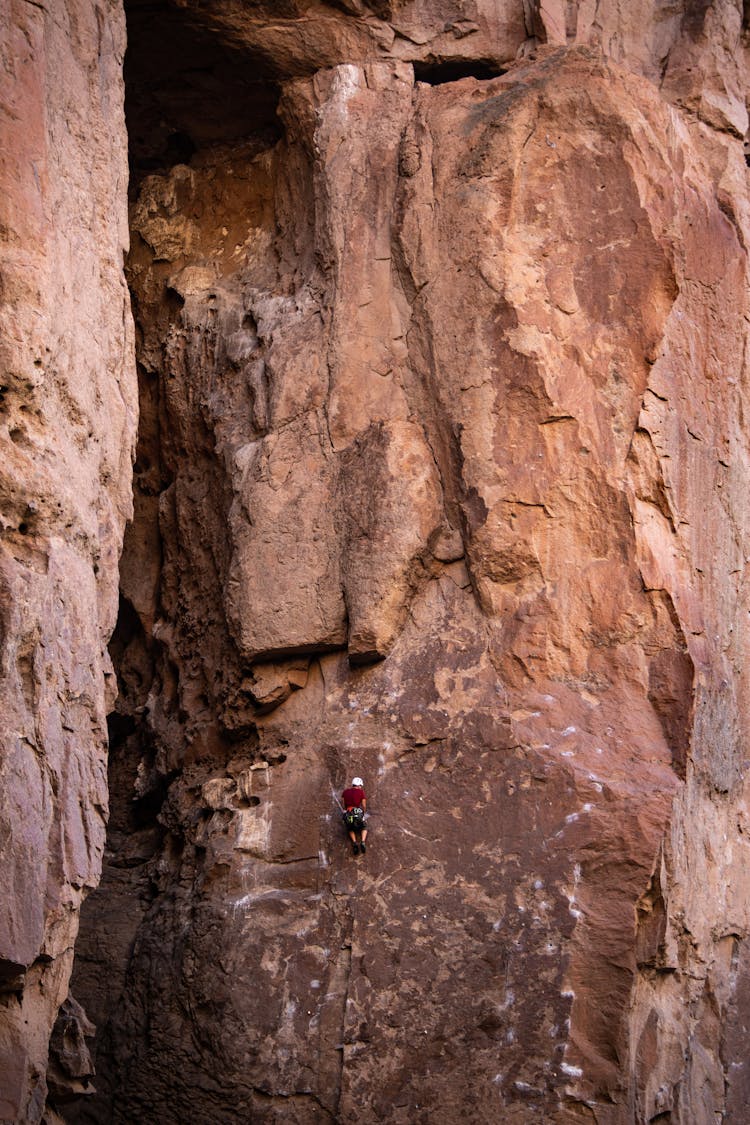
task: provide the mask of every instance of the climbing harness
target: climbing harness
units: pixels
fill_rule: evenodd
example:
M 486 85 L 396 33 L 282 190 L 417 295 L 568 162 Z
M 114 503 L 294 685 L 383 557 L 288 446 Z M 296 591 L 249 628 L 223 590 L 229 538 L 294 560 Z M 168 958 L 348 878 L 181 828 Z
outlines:
M 363 829 L 365 821 L 365 816 L 363 808 L 358 807 L 353 807 L 345 811 L 344 817 L 345 823 L 348 831 L 360 832 Z

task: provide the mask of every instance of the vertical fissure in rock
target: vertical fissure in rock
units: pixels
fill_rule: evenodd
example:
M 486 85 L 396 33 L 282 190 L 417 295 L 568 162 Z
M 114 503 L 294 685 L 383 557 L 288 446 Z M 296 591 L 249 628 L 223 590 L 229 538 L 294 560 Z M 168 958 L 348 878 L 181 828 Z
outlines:
M 139 957 L 153 958 L 168 929 L 168 915 L 182 901 L 176 886 L 188 878 L 200 893 L 205 848 L 200 841 L 201 826 L 226 815 L 221 806 L 207 809 L 191 781 L 185 790 L 198 796 L 193 817 L 195 832 L 186 831 L 171 786 L 182 777 L 190 742 L 184 728 L 210 711 L 212 731 L 197 756 L 196 773 L 208 778 L 234 758 L 239 761 L 234 800 L 238 809 L 257 807 L 261 800 L 241 778 L 242 762 L 252 765 L 257 740 L 253 722 L 240 717 L 228 728 L 216 721 L 217 701 L 208 697 L 204 674 L 186 654 L 202 645 L 201 607 L 185 605 L 185 591 L 196 574 L 181 570 L 175 550 L 190 527 L 181 528 L 182 505 L 203 474 L 215 477 L 217 435 L 204 427 L 210 416 L 210 384 L 201 403 L 175 401 L 170 380 L 186 378 L 191 364 L 217 366 L 212 291 L 221 278 L 207 261 L 213 248 L 192 248 L 204 285 L 197 324 L 189 319 L 196 292 L 180 282 L 180 270 L 191 269 L 191 242 L 213 218 L 224 221 L 210 189 L 222 162 L 246 184 L 248 163 L 270 151 L 282 132 L 276 116 L 279 89 L 266 68 L 206 34 L 168 4 L 133 3 L 126 4 L 129 42 L 125 63 L 131 213 L 146 221 L 132 226 L 128 271 L 136 330 L 140 423 L 134 471 L 134 519 L 127 531 L 121 563 L 120 611 L 109 649 L 120 688 L 115 709 L 108 717 L 110 818 L 101 884 L 83 908 L 72 991 L 85 997 L 87 1013 L 99 1029 L 93 1044 L 97 1077 L 78 1081 L 74 1066 L 66 1088 L 50 1086 L 51 1096 L 69 1121 L 119 1120 L 144 1105 L 142 1090 L 126 1095 L 143 1054 L 146 1024 L 159 1018 L 159 996 L 144 994 Z M 161 1075 L 148 1110 L 172 1121 L 168 1090 L 172 1079 Z M 248 309 L 237 326 L 252 348 L 258 330 Z M 177 945 L 171 958 L 164 945 L 155 962 L 171 969 L 183 955 Z M 204 542 L 214 569 L 221 564 L 221 545 Z M 191 618 L 182 637 L 175 640 L 174 621 L 184 612 Z M 159 216 L 169 228 L 166 246 L 159 242 Z M 90 1044 L 94 1028 L 81 1014 L 83 1029 Z M 200 1004 L 183 1009 L 183 1018 L 192 1019 Z M 71 1072 L 70 1049 L 66 1045 L 64 1065 Z M 231 180 L 224 198 L 232 210 Z M 155 230 L 147 223 L 156 209 Z M 220 481 L 215 495 L 222 510 Z

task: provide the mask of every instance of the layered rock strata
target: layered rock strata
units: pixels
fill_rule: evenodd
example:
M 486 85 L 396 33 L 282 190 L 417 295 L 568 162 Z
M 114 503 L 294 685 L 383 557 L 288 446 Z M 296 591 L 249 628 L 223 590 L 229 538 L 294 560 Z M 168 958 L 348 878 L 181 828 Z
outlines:
M 118 562 L 124 524 L 131 513 L 131 464 L 137 413 L 131 314 L 122 261 L 128 238 L 125 194 L 127 175 L 122 74 L 125 24 L 118 4 L 78 2 L 38 5 L 12 0 L 0 17 L 2 143 L 0 147 L 0 611 L 0 788 L 0 1118 L 5 1121 L 39 1122 L 45 1106 L 48 1039 L 67 994 L 82 896 L 99 881 L 107 812 L 107 717 L 117 688 L 106 646 L 118 615 Z M 70 1084 L 71 1075 L 59 1074 L 58 1092 Z
M 99 1027 L 97 1096 L 67 1114 L 80 1120 L 491 1122 L 741 1122 L 748 1099 L 743 1033 L 747 1017 L 746 615 L 747 173 L 743 10 L 738 5 L 502 4 L 236 4 L 131 5 L 132 249 L 129 266 L 137 325 L 142 418 L 136 469 L 136 506 L 121 565 L 121 611 L 113 647 L 122 691 L 111 723 L 113 819 L 102 890 L 88 901 L 74 989 Z M 341 830 L 334 794 L 354 771 L 367 778 L 373 846 L 355 863 Z M 168 84 L 152 63 L 166 29 Z

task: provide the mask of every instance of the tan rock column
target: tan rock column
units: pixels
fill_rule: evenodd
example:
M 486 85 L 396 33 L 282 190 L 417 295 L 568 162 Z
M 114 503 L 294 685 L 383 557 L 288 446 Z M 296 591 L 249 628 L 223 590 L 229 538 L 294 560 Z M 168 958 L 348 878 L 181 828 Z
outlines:
M 12 0 L 0 18 L 0 248 L 0 789 L 0 992 L 0 1119 L 37 1122 L 45 1109 L 48 1036 L 66 994 L 81 899 L 99 879 L 107 806 L 106 719 L 115 686 L 106 647 L 117 613 L 117 568 L 124 524 L 130 513 L 131 452 L 137 414 L 130 305 L 121 267 L 127 243 L 127 168 L 121 72 L 125 41 L 122 5 L 110 0 L 52 0 L 47 6 Z

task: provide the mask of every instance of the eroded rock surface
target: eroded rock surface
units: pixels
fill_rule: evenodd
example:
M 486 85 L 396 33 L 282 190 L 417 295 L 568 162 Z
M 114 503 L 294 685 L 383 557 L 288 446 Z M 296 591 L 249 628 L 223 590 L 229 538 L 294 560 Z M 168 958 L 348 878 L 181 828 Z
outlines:
M 129 268 L 137 326 L 141 409 L 135 506 L 121 567 L 121 614 L 112 649 L 121 681 L 110 768 L 113 811 L 103 887 L 88 903 L 73 990 L 98 1026 L 96 1097 L 66 1113 L 77 1120 L 491 1122 L 741 1122 L 748 1096 L 742 1033 L 747 1019 L 746 616 L 747 175 L 743 9 L 728 0 L 702 5 L 377 3 L 248 4 L 131 5 L 132 246 Z M 358 862 L 350 856 L 333 795 L 355 771 L 365 777 L 372 804 L 370 848 Z
M 130 304 L 122 267 L 128 237 L 125 198 L 127 171 L 122 96 L 123 19 L 118 4 L 60 3 L 48 7 L 12 0 L 0 17 L 0 57 L 2 61 L 0 172 L 0 627 L 0 786 L 0 1118 L 5 1121 L 39 1122 L 45 1106 L 48 1040 L 67 991 L 82 896 L 99 881 L 107 812 L 107 715 L 117 694 L 107 646 L 118 613 L 118 563 L 124 523 L 131 513 L 131 461 L 137 415 Z

